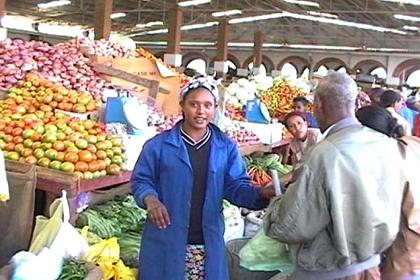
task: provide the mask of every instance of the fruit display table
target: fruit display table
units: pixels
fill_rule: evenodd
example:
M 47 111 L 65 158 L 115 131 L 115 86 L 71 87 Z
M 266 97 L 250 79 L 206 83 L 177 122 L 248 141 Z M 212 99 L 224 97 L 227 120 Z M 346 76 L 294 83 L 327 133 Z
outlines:
M 72 173 L 68 173 L 47 168 L 36 166 L 37 180 L 37 190 L 44 191 L 46 194 L 46 201 L 42 208 L 48 211 L 49 206 L 56 198 L 61 196 L 62 190 L 66 190 L 69 199 L 72 219 L 73 221 L 76 216 L 76 208 L 77 196 L 81 193 L 117 186 L 129 182 L 131 177 L 131 172 L 126 172 L 116 175 L 109 175 L 90 180 L 81 179 Z M 20 161 L 5 160 L 6 164 L 6 169 L 12 171 L 20 171 L 25 169 L 30 164 L 19 162 Z

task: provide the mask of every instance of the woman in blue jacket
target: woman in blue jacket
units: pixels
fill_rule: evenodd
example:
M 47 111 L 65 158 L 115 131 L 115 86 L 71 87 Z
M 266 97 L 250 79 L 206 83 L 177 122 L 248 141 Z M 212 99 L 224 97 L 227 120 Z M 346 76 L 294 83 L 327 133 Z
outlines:
M 237 205 L 253 209 L 260 209 L 267 206 L 269 198 L 274 195 L 273 187 L 257 188 L 252 187 L 246 171 L 246 167 L 235 143 L 214 125 L 210 123 L 214 118 L 219 98 L 216 81 L 205 78 L 198 78 L 190 83 L 181 93 L 181 105 L 184 118 L 171 129 L 160 134 L 146 142 L 136 164 L 131 180 L 134 196 L 139 206 L 148 210 L 148 215 L 141 244 L 139 278 L 145 280 L 173 280 L 198 279 L 229 280 L 224 239 L 224 221 L 222 211 L 222 201 L 226 199 Z

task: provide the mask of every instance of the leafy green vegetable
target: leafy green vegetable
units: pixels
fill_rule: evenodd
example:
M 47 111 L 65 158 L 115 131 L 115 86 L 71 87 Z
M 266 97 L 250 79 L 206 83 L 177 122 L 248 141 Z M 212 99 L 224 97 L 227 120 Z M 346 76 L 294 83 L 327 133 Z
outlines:
M 141 233 L 134 232 L 130 231 L 132 232 L 123 233 L 118 236 L 118 242 L 120 246 L 120 256 L 123 261 L 127 266 L 137 268 L 139 263 L 139 257 L 141 238 Z
M 80 214 L 76 223 L 76 226 L 80 228 L 84 226 L 88 225 L 90 230 L 101 238 L 105 238 L 105 239 L 116 236 L 124 232 L 134 231 L 135 232 L 142 232 L 147 215 L 147 211 L 142 209 L 137 206 L 133 196 L 130 195 L 125 197 L 118 197 L 115 199 L 107 202 L 103 204 L 94 206 L 84 211 Z
M 76 260 L 71 258 L 64 260 L 64 261 L 61 273 L 58 279 L 59 280 L 84 280 L 88 273 L 87 270 L 86 266 L 86 262 L 81 260 Z

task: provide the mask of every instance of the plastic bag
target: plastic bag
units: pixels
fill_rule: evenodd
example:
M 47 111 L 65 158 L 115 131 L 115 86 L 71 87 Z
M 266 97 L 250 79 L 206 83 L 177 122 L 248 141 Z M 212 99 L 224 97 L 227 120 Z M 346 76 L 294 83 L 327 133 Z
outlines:
M 89 247 L 86 241 L 73 226 L 69 223 L 70 215 L 70 211 L 65 190 L 58 203 L 60 204 L 55 209 L 54 213 L 50 219 L 46 221 L 37 218 L 37 224 L 35 228 L 34 237 L 33 241 L 31 245 L 30 251 L 35 254 L 39 253 L 44 247 L 49 247 L 54 253 L 63 258 L 72 257 L 78 259 L 82 258 L 88 250 Z M 52 206 L 55 206 L 55 201 Z
M 52 250 L 45 248 L 37 255 L 27 252 L 22 251 L 13 256 L 11 263 L 13 264 L 14 270 L 11 280 L 54 280 L 58 278 L 61 272 L 62 264 L 62 259 Z
M 289 275 L 294 271 L 294 266 L 290 258 L 285 244 L 282 243 L 265 235 L 263 228 L 239 251 L 240 265 L 245 268 L 252 271 L 278 271 Z
M 4 202 L 9 200 L 10 199 L 9 192 L 9 187 L 7 179 L 6 172 L 4 157 L 4 154 L 1 150 L 0 152 L 0 202 Z

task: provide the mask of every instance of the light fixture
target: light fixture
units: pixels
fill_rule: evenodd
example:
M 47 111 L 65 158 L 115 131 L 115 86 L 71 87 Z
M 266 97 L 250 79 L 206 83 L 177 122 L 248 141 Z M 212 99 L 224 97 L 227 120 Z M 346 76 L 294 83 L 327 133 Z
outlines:
M 136 44 L 143 45 L 160 46 L 166 46 L 167 44 L 167 42 L 165 41 L 135 41 Z
M 293 44 L 286 46 L 293 49 L 303 49 L 322 50 L 335 50 L 354 51 L 360 49 L 356 47 L 343 46 L 339 46 L 323 45 L 314 45 L 296 44 Z
M 420 6 L 420 0 L 381 0 L 385 2 L 390 2 L 400 4 L 406 4 Z
M 407 25 L 403 26 L 404 31 L 405 30 L 412 31 L 419 31 L 420 29 L 419 27 L 413 26 L 408 26 Z
M 354 27 L 360 29 L 375 31 L 380 32 L 388 32 L 402 35 L 406 35 L 407 33 L 403 31 L 396 29 L 382 27 L 373 25 L 347 21 L 338 19 L 333 19 L 321 17 L 316 17 L 312 16 L 293 13 L 285 12 L 283 12 L 284 16 L 292 18 L 305 20 L 314 21 L 322 23 L 327 23 L 342 26 L 350 27 Z
M 242 11 L 237 9 L 233 9 L 233 10 L 222 11 L 218 12 L 213 12 L 211 15 L 214 17 L 226 17 L 236 15 L 242 14 Z
M 410 21 L 415 22 L 420 22 L 420 17 L 409 16 L 407 15 L 396 14 L 395 13 L 394 18 L 402 20 Z
M 137 24 L 136 27 L 141 28 L 146 28 L 156 26 L 162 26 L 164 23 L 161 21 L 151 21 L 153 22 L 149 22 L 145 24 Z
M 38 32 L 46 34 L 69 37 L 81 37 L 83 36 L 83 32 L 84 30 L 79 26 L 75 26 L 61 25 L 44 23 L 40 23 L 38 26 Z
M 229 20 L 229 24 L 234 24 L 241 23 L 258 21 L 272 19 L 283 17 L 283 13 L 272 13 L 274 14 L 269 14 L 257 16 L 253 16 L 240 18 L 237 18 Z
M 254 43 L 242 42 L 229 42 L 228 45 L 230 47 L 253 47 L 254 45 Z
M 71 4 L 71 1 L 67 0 L 55 0 L 57 1 L 53 1 L 42 3 L 40 3 L 36 6 L 41 9 L 47 9 L 57 7 L 63 6 Z
M 186 25 L 182 26 L 180 29 L 184 31 L 187 30 L 199 29 L 204 28 L 211 27 L 215 26 L 219 24 L 217 21 L 213 21 L 213 22 L 202 23 L 198 24 Z
M 115 12 L 117 13 L 112 13 L 110 16 L 111 19 L 115 19 L 119 18 L 126 17 L 127 14 L 123 12 Z
M 191 41 L 193 42 L 189 41 L 187 41 L 179 43 L 183 46 L 214 46 L 217 44 L 214 42 L 201 42 Z
M 182 7 L 192 6 L 204 4 L 209 3 L 212 1 L 210 0 L 189 0 L 191 1 L 186 1 L 178 2 L 178 5 Z
M 367 51 L 380 52 L 413 52 L 416 50 L 406 49 L 401 49 L 385 48 L 366 48 Z
M 328 13 L 324 13 L 313 11 L 308 11 L 307 13 L 310 15 L 314 16 L 318 16 L 322 17 L 331 18 L 337 19 L 338 17 L 337 15 Z
M 145 32 L 145 34 L 161 34 L 168 33 L 168 29 L 156 29 L 158 30 L 153 30 Z
M 401 30 L 366 24 L 336 19 L 321 17 L 287 12 L 278 13 L 268 14 L 257 16 L 248 17 L 231 19 L 229 22 L 231 24 L 236 24 L 238 23 L 251 22 L 279 18 L 292 18 L 311 21 L 336 25 L 349 27 L 380 32 L 389 32 L 402 35 L 406 35 L 407 33 Z
M 219 24 L 217 21 L 212 21 L 214 22 L 201 23 L 199 24 L 185 25 L 180 28 L 182 31 L 191 30 L 195 29 L 206 28 L 215 26 Z M 146 35 L 151 35 L 168 33 L 170 31 L 166 28 L 164 29 L 159 29 L 141 32 L 139 33 L 130 34 L 129 37 L 132 37 Z
M 33 27 L 34 21 L 31 19 L 26 17 L 18 16 L 6 15 L 1 18 L 0 22 L 2 27 L 6 28 L 19 30 L 26 31 L 36 31 Z
M 311 1 L 292 0 L 282 0 L 285 2 L 292 4 L 302 5 L 307 6 L 318 7 L 320 6 L 319 3 Z

